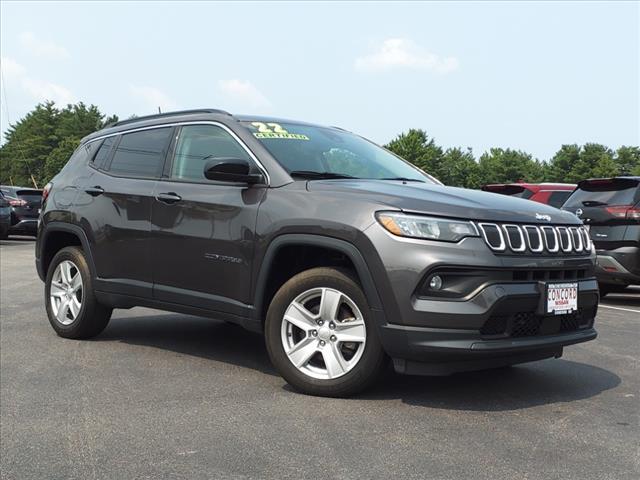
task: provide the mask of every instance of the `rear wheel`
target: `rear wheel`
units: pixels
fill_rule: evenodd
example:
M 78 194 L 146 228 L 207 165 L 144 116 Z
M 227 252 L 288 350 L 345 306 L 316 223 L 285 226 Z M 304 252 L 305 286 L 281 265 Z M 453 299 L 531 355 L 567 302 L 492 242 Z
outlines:
M 331 268 L 315 268 L 296 275 L 284 284 L 274 297 L 268 311 L 265 330 L 267 346 L 271 360 L 282 376 L 297 390 L 312 395 L 341 397 L 357 393 L 372 384 L 384 367 L 386 359 L 364 294 L 358 285 L 347 273 Z
M 66 247 L 57 253 L 49 266 L 45 286 L 45 296 L 46 308 L 50 324 L 59 336 L 67 338 L 79 339 L 90 338 L 102 332 L 110 320 L 112 309 L 104 306 L 97 302 L 93 292 L 92 279 L 83 251 L 77 247 Z

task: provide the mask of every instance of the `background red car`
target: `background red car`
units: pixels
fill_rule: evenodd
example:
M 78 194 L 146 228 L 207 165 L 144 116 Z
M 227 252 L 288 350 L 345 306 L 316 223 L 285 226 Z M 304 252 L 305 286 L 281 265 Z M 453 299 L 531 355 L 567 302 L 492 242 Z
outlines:
M 560 208 L 575 189 L 576 184 L 550 183 L 542 183 L 538 184 L 524 183 L 514 183 L 512 184 L 489 184 L 482 187 L 482 190 L 507 195 L 515 196 L 545 204 L 558 208 Z

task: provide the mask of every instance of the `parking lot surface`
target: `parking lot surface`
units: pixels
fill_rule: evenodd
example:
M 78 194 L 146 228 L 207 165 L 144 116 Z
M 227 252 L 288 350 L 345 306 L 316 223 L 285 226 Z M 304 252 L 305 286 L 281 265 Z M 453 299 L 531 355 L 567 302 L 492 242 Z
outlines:
M 183 479 L 307 478 L 552 479 L 636 479 L 640 477 L 640 291 L 605 298 L 597 318 L 598 340 L 566 349 L 563 358 L 503 369 L 438 378 L 398 376 L 390 372 L 374 389 L 356 398 L 344 400 L 308 397 L 293 392 L 271 367 L 261 337 L 226 323 L 140 308 L 116 311 L 108 328 L 92 342 L 59 339 L 48 324 L 43 304 L 43 286 L 34 270 L 32 238 L 0 241 L 0 459 L 1 479 Z

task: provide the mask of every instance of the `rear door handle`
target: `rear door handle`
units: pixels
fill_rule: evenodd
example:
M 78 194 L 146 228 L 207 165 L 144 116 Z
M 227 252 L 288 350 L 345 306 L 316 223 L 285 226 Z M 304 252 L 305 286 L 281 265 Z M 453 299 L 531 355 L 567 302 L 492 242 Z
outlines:
M 85 190 L 86 193 L 92 196 L 98 196 L 104 193 L 104 189 L 102 187 L 98 186 L 93 186 L 95 187 L 90 187 Z
M 159 201 L 168 204 L 173 204 L 178 202 L 183 198 L 174 192 L 168 192 L 166 193 L 159 193 L 155 198 Z

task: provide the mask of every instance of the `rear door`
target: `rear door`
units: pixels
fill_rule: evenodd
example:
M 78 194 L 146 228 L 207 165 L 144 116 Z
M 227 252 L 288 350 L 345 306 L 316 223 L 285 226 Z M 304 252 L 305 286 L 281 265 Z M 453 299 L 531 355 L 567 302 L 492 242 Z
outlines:
M 106 138 L 103 142 L 91 163 L 93 172 L 86 181 L 77 198 L 75 207 L 82 218 L 83 226 L 90 238 L 98 279 L 96 288 L 105 291 L 143 297 L 152 297 L 151 218 L 154 187 L 160 177 L 172 135 L 173 127 L 157 127 Z
M 176 132 L 172 158 L 165 170 L 165 177 L 157 183 L 152 209 L 152 247 L 154 275 L 154 299 L 239 315 L 247 314 L 247 305 L 251 303 L 250 290 L 255 238 L 255 227 L 259 205 L 267 190 L 262 186 L 249 186 L 243 184 L 209 181 L 204 176 L 205 162 L 217 157 L 241 158 L 257 167 L 248 151 L 226 126 L 212 124 L 184 125 Z

